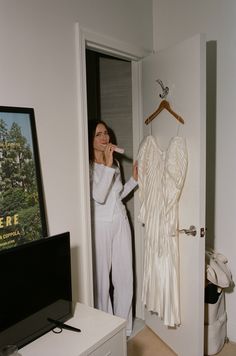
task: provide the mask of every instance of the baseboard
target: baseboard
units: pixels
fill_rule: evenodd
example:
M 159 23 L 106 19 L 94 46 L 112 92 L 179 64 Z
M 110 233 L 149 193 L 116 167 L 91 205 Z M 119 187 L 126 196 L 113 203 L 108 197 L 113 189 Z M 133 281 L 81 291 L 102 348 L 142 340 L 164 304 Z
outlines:
M 236 343 L 236 323 L 234 322 L 229 322 L 229 319 L 227 322 L 227 336 L 230 342 Z
M 145 325 L 145 321 L 141 319 L 137 318 L 135 318 L 133 324 L 133 329 L 131 334 L 129 338 L 127 339 L 129 340 L 133 338 L 135 336 L 142 330 L 144 329 Z

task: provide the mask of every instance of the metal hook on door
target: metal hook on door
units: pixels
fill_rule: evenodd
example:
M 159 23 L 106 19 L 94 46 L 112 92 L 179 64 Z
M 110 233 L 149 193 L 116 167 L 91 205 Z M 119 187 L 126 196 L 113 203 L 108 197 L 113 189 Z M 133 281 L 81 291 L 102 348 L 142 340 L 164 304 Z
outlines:
M 159 79 L 157 79 L 156 82 L 161 86 L 162 90 L 162 94 L 159 94 L 159 96 L 163 99 L 165 99 L 169 92 L 169 88 L 168 87 L 164 87 L 163 82 Z

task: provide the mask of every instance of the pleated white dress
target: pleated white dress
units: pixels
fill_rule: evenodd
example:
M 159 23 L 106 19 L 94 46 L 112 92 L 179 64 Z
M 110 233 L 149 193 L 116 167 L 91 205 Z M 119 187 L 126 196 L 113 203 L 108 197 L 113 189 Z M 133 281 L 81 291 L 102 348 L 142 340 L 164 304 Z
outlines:
M 141 205 L 139 219 L 145 226 L 145 245 L 144 268 L 142 299 L 148 310 L 158 313 L 159 317 L 163 319 L 164 325 L 175 326 L 180 324 L 179 291 L 179 262 L 178 239 L 178 204 L 185 178 L 187 169 L 187 149 L 185 139 L 179 136 L 171 138 L 168 148 L 164 151 L 160 149 L 157 139 L 152 136 L 147 136 L 140 146 L 138 157 L 139 181 L 139 194 Z

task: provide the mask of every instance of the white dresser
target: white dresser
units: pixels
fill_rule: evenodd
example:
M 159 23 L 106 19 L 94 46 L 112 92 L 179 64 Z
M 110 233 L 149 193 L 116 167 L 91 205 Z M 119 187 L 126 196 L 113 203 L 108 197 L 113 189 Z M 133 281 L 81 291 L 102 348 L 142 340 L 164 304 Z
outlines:
M 74 317 L 65 323 L 75 327 L 81 329 L 80 333 L 63 329 L 62 333 L 56 334 L 51 331 L 27 345 L 19 350 L 19 354 L 22 356 L 102 356 L 127 356 L 126 332 L 125 331 L 126 321 L 118 317 L 108 314 L 96 309 L 87 306 L 83 304 L 77 303 L 75 310 Z

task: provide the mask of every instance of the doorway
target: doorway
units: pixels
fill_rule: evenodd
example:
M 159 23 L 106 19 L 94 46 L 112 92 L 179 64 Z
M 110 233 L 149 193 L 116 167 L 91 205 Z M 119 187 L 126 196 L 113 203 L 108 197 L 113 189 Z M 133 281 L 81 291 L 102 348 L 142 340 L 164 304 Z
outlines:
M 142 106 L 142 92 L 146 90 L 141 84 L 143 75 L 142 70 L 142 63 L 141 59 L 148 55 L 140 51 L 129 46 L 122 45 L 114 40 L 112 42 L 101 36 L 84 31 L 77 24 L 78 54 L 78 73 L 79 111 L 78 115 L 80 128 L 79 133 L 80 152 L 79 161 L 80 178 L 81 208 L 82 215 L 81 220 L 81 227 L 84 237 L 83 242 L 83 246 L 85 253 L 84 264 L 83 262 L 85 276 L 84 280 L 86 299 L 91 303 L 92 298 L 91 293 L 92 282 L 91 273 L 92 262 L 90 240 L 86 237 L 90 236 L 90 223 L 89 206 L 88 201 L 89 197 L 88 160 L 83 159 L 89 155 L 86 149 L 87 138 L 86 135 L 86 127 L 85 112 L 87 115 L 86 104 L 86 100 L 84 96 L 86 86 L 85 75 L 86 70 L 85 61 L 85 47 L 90 48 L 114 55 L 120 55 L 131 61 L 132 65 L 132 73 L 133 89 L 132 87 L 133 101 L 133 126 L 134 152 L 137 153 L 139 144 L 142 138 L 146 133 L 146 128 L 142 123 L 144 108 Z M 134 252 L 137 254 L 136 261 L 142 261 L 143 257 L 142 253 L 143 249 L 143 230 L 137 222 L 138 210 L 139 205 L 137 203 L 134 216 L 135 224 L 136 251 Z M 142 306 L 136 305 L 136 311 L 144 320 L 144 312 Z M 138 271 L 137 275 L 142 277 L 142 263 L 138 263 L 136 267 Z M 156 75 L 148 80 L 148 88 L 155 79 Z M 141 300 L 140 293 L 138 289 L 136 301 Z M 201 101 L 204 105 L 204 100 L 202 100 L 204 90 L 200 92 Z M 186 331 L 191 331 L 191 337 L 195 335 L 189 326 Z M 185 224 L 183 220 L 183 226 L 189 226 L 187 219 Z M 201 214 L 201 218 L 204 213 L 204 209 L 200 209 Z M 188 315 L 197 310 L 193 308 Z M 191 109 L 190 114 L 197 112 Z M 200 41 L 201 49 L 204 41 Z M 192 90 L 188 90 L 187 94 L 192 93 Z M 201 56 L 195 56 L 195 58 L 204 58 Z M 198 295 L 199 287 L 195 294 Z M 153 103 L 156 104 L 156 96 Z M 204 117 L 200 113 L 198 117 Z M 201 345 L 201 342 L 197 342 L 197 345 Z M 186 82 L 184 86 L 186 93 Z M 190 250 L 191 253 L 197 249 Z M 142 285 L 142 283 L 138 283 L 137 286 Z M 199 240 L 194 240 L 196 244 Z M 199 271 L 196 267 L 194 271 Z M 181 80 L 181 72 L 179 71 Z M 179 93 L 183 93 L 180 89 Z M 136 247 L 140 244 L 140 248 Z M 198 177 L 198 174 L 193 176 Z M 184 303 L 188 306 L 190 304 Z
M 128 180 L 132 173 L 133 157 L 133 134 L 132 111 L 132 83 L 131 62 L 126 60 L 104 54 L 88 49 L 86 49 L 86 67 L 87 89 L 87 104 L 88 120 L 93 120 L 100 119 L 106 122 L 107 124 L 114 133 L 114 139 L 116 144 L 125 149 L 125 154 L 115 156 L 121 164 L 124 181 Z M 129 199 L 126 203 L 128 212 L 131 219 L 131 225 L 134 218 L 134 206 L 133 199 Z
M 132 65 L 131 61 L 123 59 L 86 48 L 86 73 L 87 95 L 87 106 L 88 120 L 93 120 L 100 119 L 106 123 L 114 134 L 112 142 L 116 144 L 120 147 L 124 148 L 125 152 L 124 155 L 116 154 L 116 158 L 120 164 L 123 182 L 127 181 L 132 174 L 133 159 L 133 124 L 132 101 Z M 135 259 L 134 226 L 134 198 L 132 192 L 124 202 L 126 206 L 132 233 L 133 259 L 134 283 L 134 288 L 133 309 L 135 314 L 136 295 L 135 297 L 136 284 Z

